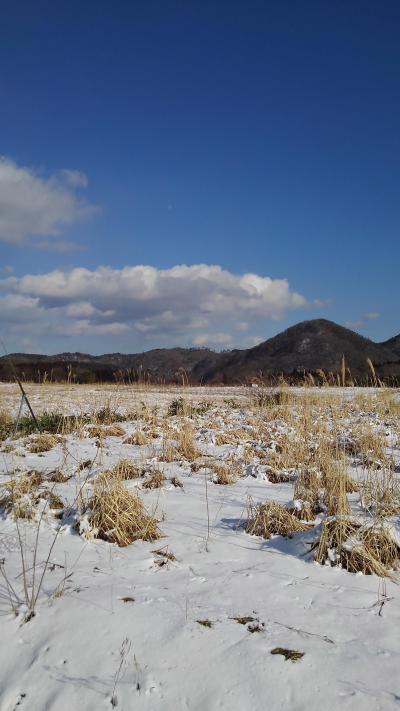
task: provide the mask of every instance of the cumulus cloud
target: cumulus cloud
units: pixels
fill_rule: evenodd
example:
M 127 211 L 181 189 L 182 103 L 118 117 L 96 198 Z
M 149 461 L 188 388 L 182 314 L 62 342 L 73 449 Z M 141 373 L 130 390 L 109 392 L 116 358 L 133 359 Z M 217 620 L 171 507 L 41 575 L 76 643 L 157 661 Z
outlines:
M 81 197 L 77 191 L 87 186 L 87 177 L 74 169 L 61 171 L 47 178 L 37 174 L 32 169 L 18 166 L 12 159 L 0 157 L 0 241 L 21 245 L 28 243 L 47 249 L 51 243 L 47 240 L 37 240 L 37 238 L 56 238 L 63 228 L 77 221 L 91 216 L 98 209 Z M 71 247 L 71 243 L 65 243 Z
M 311 306 L 304 296 L 292 290 L 286 279 L 276 279 L 251 273 L 236 275 L 216 265 L 177 265 L 169 269 L 159 269 L 149 266 L 127 266 L 121 269 L 102 267 L 96 269 L 76 268 L 69 271 L 57 270 L 38 275 L 10 276 L 0 279 L 0 289 L 5 294 L 0 305 L 0 315 L 4 310 L 5 303 L 25 311 L 22 300 L 26 300 L 28 313 L 33 309 L 35 313 L 30 322 L 40 321 L 44 330 L 67 335 L 99 335 L 129 333 L 138 337 L 177 344 L 230 346 L 234 340 L 230 333 L 247 331 L 254 320 L 280 320 L 288 311 Z

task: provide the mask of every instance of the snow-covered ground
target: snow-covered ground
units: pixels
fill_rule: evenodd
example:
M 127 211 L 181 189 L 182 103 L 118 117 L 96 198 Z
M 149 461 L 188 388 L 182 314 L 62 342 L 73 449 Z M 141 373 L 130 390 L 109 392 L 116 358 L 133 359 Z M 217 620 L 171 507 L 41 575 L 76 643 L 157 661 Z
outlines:
M 400 707 L 400 642 L 400 596 L 395 580 L 366 576 L 315 563 L 309 552 L 316 528 L 288 539 L 278 536 L 266 540 L 246 534 L 243 525 L 249 495 L 256 503 L 271 499 L 287 504 L 293 497 L 293 483 L 270 484 L 258 456 L 264 443 L 254 434 L 248 389 L 194 389 L 133 392 L 94 388 L 66 388 L 45 396 L 38 386 L 31 386 L 32 403 L 37 411 L 63 408 L 65 413 L 91 411 L 95 402 L 111 400 L 121 411 L 131 412 L 140 400 L 162 407 L 157 424 L 141 418 L 120 423 L 125 435 L 98 440 L 88 436 L 87 424 L 80 433 L 66 434 L 51 450 L 34 454 L 28 449 L 35 436 L 22 438 L 0 451 L 0 483 L 7 483 L 15 471 L 37 470 L 47 476 L 58 468 L 71 479 L 51 486 L 66 504 L 74 502 L 78 482 L 88 478 L 88 490 L 99 472 L 110 469 L 122 459 L 129 459 L 148 469 L 158 466 L 167 478 L 162 488 L 152 490 L 142 489 L 143 478 L 128 481 L 125 486 L 138 489 L 146 508 L 156 514 L 163 537 L 153 543 L 137 541 L 124 548 L 78 533 L 73 512 L 59 519 L 46 509 L 39 533 L 36 574 L 39 578 L 55 535 L 59 528 L 33 619 L 23 624 L 24 607 L 13 614 L 5 579 L 0 580 L 0 709 L 30 711 L 117 708 L 128 710 L 253 711 L 343 709 L 395 709 Z M 165 423 L 178 432 L 184 419 L 166 415 L 165 408 L 172 399 L 182 396 L 192 402 L 212 400 L 214 405 L 194 419 L 196 445 L 201 453 L 198 472 L 184 458 L 168 463 L 158 461 Z M 13 517 L 4 513 L 0 519 L 0 559 L 16 593 L 23 599 L 23 579 L 18 531 Z M 227 462 L 241 471 L 235 484 L 215 485 L 207 462 Z M 32 567 L 37 524 L 19 521 L 26 568 Z M 375 426 L 386 427 L 386 439 L 396 466 L 400 462 L 398 441 L 388 425 L 373 412 L 364 413 Z M 249 430 L 248 442 L 216 444 L 216 434 L 239 430 Z M 158 435 L 147 445 L 124 444 L 127 435 L 148 429 Z M 15 386 L 1 386 L 2 403 L 15 413 L 19 401 Z M 280 647 L 305 653 L 295 662 L 270 651 Z M 285 429 L 284 421 L 269 422 L 274 433 Z M 170 477 L 177 476 L 183 487 L 172 486 Z M 167 560 L 159 551 L 174 554 L 175 560 Z M 78 469 L 87 459 L 95 462 L 90 467 Z

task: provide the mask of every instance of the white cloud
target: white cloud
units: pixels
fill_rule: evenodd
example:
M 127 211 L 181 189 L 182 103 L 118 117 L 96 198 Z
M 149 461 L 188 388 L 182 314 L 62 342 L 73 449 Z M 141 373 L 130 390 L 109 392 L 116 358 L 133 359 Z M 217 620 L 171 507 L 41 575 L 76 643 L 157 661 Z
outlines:
M 76 170 L 65 169 L 58 172 L 61 177 L 66 183 L 72 187 L 77 188 L 86 188 L 88 184 L 88 180 L 86 175 L 81 172 Z
M 93 214 L 98 209 L 76 194 L 77 189 L 87 187 L 87 177 L 77 171 L 65 170 L 47 178 L 40 176 L 28 167 L 19 167 L 14 161 L 0 156 L 0 241 L 21 245 L 28 243 L 35 243 L 35 239 L 39 237 L 55 238 L 59 235 L 62 228 Z M 46 239 L 35 244 L 48 249 L 49 243 Z
M 182 265 L 163 270 L 148 266 L 127 266 L 121 269 L 102 267 L 95 269 L 75 268 L 69 271 L 57 270 L 39 275 L 11 276 L 0 279 L 0 288 L 5 294 L 3 305 L 7 301 L 19 310 L 21 320 L 25 312 L 26 330 L 31 331 L 31 324 L 35 323 L 36 335 L 39 331 L 69 336 L 87 335 L 93 336 L 129 333 L 137 338 L 151 340 L 156 345 L 167 342 L 171 345 L 185 344 L 230 346 L 234 342 L 230 333 L 248 331 L 253 321 L 278 320 L 291 310 L 310 306 L 305 297 L 291 290 L 287 281 L 254 274 L 236 275 L 216 265 L 199 264 L 190 266 Z M 28 310 L 23 306 L 22 299 L 27 300 Z M 0 324 L 4 309 L 0 307 Z
M 371 311 L 364 314 L 360 319 L 347 321 L 345 322 L 345 326 L 351 329 L 357 329 L 355 330 L 365 329 L 369 327 L 368 321 L 372 321 L 377 319 L 380 317 L 380 313 L 376 311 Z
M 379 318 L 380 317 L 380 313 L 376 311 L 372 311 L 365 314 L 364 317 L 367 320 L 375 320 Z
M 362 320 L 350 320 L 345 322 L 345 326 L 350 329 L 354 330 L 355 329 L 359 329 L 363 327 L 364 323 Z
M 216 333 L 206 333 L 197 335 L 193 339 L 193 345 L 199 346 L 212 345 L 227 346 L 232 346 L 232 336 L 229 334 L 218 332 Z

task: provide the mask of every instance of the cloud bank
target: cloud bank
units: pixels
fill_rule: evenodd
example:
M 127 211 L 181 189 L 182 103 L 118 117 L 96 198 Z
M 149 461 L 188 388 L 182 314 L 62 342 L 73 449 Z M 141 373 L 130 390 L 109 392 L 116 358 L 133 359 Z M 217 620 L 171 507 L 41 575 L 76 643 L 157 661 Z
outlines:
M 247 333 L 255 320 L 279 320 L 292 310 L 305 308 L 311 305 L 304 296 L 292 290 L 286 279 L 276 279 L 251 273 L 236 275 L 217 265 L 177 265 L 169 269 L 160 269 L 150 266 L 127 266 L 121 269 L 102 267 L 96 269 L 76 268 L 69 271 L 57 270 L 38 275 L 10 276 L 0 280 L 0 324 L 16 338 L 34 336 L 115 336 L 124 334 L 154 346 L 167 343 L 175 345 L 209 345 L 226 348 L 235 345 L 238 334 Z M 108 350 L 118 349 L 114 343 L 108 345 Z M 77 346 L 71 339 L 71 350 Z M 249 333 L 246 338 L 252 339 L 253 335 Z
M 29 168 L 19 166 L 10 159 L 0 156 L 0 240 L 17 245 L 29 244 L 38 248 L 49 249 L 55 248 L 65 252 L 74 247 L 71 242 L 63 243 L 57 240 L 63 228 L 94 214 L 98 209 L 80 196 L 78 191 L 87 187 L 87 179 L 85 175 L 75 170 L 63 170 L 47 178 L 42 177 Z

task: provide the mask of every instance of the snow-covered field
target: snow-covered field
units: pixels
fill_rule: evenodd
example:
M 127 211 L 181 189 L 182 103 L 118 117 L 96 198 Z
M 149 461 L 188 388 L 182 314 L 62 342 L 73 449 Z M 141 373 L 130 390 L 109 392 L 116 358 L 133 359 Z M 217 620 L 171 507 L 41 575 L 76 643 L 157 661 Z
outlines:
M 330 437 L 347 446 L 368 433 L 376 434 L 375 451 L 352 451 L 347 457 L 348 471 L 356 482 L 389 472 L 394 483 L 400 469 L 398 394 L 335 389 L 331 391 L 292 390 L 287 399 L 254 403 L 260 393 L 243 388 L 136 390 L 128 387 L 27 386 L 35 411 L 81 415 L 106 406 L 127 418 L 118 423 L 122 433 L 110 436 L 105 423 L 93 430 L 86 419 L 72 432 L 59 435 L 48 451 L 31 452 L 37 434 L 3 441 L 0 453 L 0 483 L 4 486 L 32 469 L 42 475 L 36 491 L 34 518 L 16 520 L 12 510 L 3 509 L 0 520 L 0 553 L 3 575 L 0 581 L 0 710 L 62 711 L 116 708 L 130 710 L 253 711 L 343 709 L 395 709 L 400 707 L 400 596 L 395 573 L 385 579 L 316 563 L 311 549 L 326 513 L 321 509 L 305 532 L 265 539 L 245 532 L 249 496 L 255 504 L 271 499 L 285 505 L 294 499 L 294 482 L 304 461 L 304 443 L 295 439 L 307 433 L 307 447 Z M 138 540 L 123 548 L 95 537 L 87 504 L 99 473 L 112 470 L 122 460 L 136 463 L 142 475 L 123 484 L 130 490 L 137 490 L 146 508 L 156 516 L 162 537 L 153 542 Z M 0 385 L 1 406 L 15 416 L 20 398 L 15 385 Z M 32 619 L 26 620 L 24 584 L 37 586 L 45 571 Z M 366 517 L 359 492 L 348 494 L 353 516 Z M 160 488 L 148 489 L 144 485 L 156 468 L 166 477 Z M 61 513 L 44 500 L 46 489 L 59 496 L 64 507 Z M 304 653 L 294 661 L 272 651 L 278 648 Z M 220 469 L 233 475 L 230 484 L 216 484 Z M 286 474 L 289 481 L 271 482 L 276 471 Z M 389 519 L 395 537 L 400 516 L 395 514 Z M 145 444 L 124 442 L 139 432 Z M 196 451 L 184 456 L 184 447 L 191 439 Z M 381 462 L 376 459 L 380 441 L 385 453 Z M 61 471 L 66 481 L 54 482 L 54 472 Z M 285 454 L 299 461 L 278 461 Z M 173 447 L 174 456 L 164 454 Z

